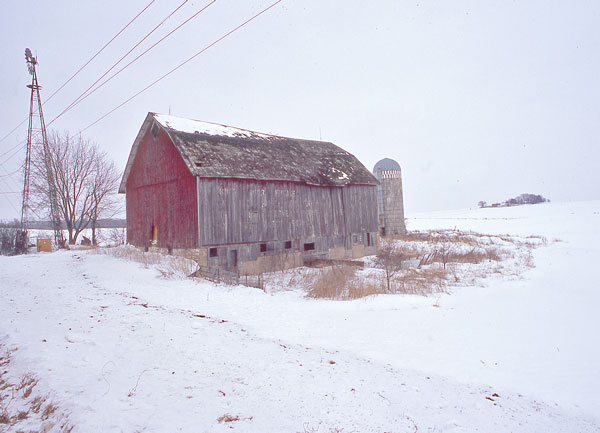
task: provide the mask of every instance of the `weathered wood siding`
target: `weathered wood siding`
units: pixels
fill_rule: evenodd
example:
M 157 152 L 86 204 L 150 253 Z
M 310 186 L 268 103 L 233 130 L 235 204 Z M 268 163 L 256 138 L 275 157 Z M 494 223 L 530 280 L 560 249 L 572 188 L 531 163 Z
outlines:
M 210 178 L 212 179 L 199 179 L 198 186 L 199 220 L 199 246 L 209 246 L 252 244 L 239 250 L 239 260 L 255 260 L 260 254 L 260 243 L 268 243 L 269 251 L 282 251 L 284 241 L 292 241 L 294 251 L 300 250 L 305 254 L 319 254 L 328 252 L 330 248 L 342 247 L 351 249 L 353 241 L 352 234 L 359 236 L 357 243 L 362 241 L 362 236 L 367 232 L 378 232 L 376 186 L 353 185 L 344 187 L 332 187 L 310 186 L 292 182 Z M 224 264 L 228 261 L 220 252 L 213 262 Z M 315 250 L 303 251 L 304 243 L 315 243 Z
M 157 227 L 158 246 L 171 249 L 196 248 L 198 239 L 196 179 L 190 172 L 179 153 L 175 148 L 167 134 L 160 127 L 156 137 L 148 130 L 139 148 L 129 176 L 127 180 L 126 191 L 127 230 L 128 242 L 139 247 L 149 246 L 152 236 L 152 227 Z

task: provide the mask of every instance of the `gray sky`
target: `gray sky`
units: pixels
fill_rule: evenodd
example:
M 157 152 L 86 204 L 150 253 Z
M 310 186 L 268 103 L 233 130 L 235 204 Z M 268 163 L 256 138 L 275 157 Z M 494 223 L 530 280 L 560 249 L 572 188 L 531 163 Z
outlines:
M 406 212 L 476 206 L 477 200 L 500 201 L 525 192 L 541 194 L 554 201 L 600 199 L 600 145 L 600 1 L 420 1 L 380 0 L 376 2 L 354 1 L 283 0 L 280 4 L 83 133 L 86 138 L 96 141 L 122 169 L 133 141 L 148 110 L 293 137 L 331 141 L 356 155 L 370 169 L 383 156 L 397 160 L 403 169 Z M 2 18 L 0 56 L 0 139 L 29 115 L 29 79 L 23 53 L 27 46 L 38 56 L 43 101 L 135 16 L 151 0 L 106 0 L 101 2 L 5 0 L 0 7 Z M 141 89 L 274 1 L 256 0 L 237 1 L 217 0 L 213 5 L 49 127 L 76 133 Z M 151 7 L 43 108 L 48 123 L 183 0 L 156 0 Z M 190 0 L 127 59 L 131 59 L 210 1 Z M 20 167 L 24 153 L 5 161 L 8 154 L 0 158 L 0 192 L 21 191 L 21 175 L 4 176 Z M 0 219 L 19 217 L 21 194 L 0 194 Z M 0 144 L 0 155 L 26 139 L 26 123 Z

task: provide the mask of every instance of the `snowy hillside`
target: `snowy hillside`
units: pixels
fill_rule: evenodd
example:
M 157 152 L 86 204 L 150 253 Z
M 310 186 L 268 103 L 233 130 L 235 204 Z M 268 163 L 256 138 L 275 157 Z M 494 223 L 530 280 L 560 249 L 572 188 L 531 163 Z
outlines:
M 156 268 L 89 251 L 71 251 L 0 258 L 0 431 L 147 432 L 495 432 L 600 432 L 600 347 L 598 343 L 600 290 L 595 270 L 600 259 L 600 202 L 579 203 L 549 203 L 520 207 L 440 212 L 408 216 L 408 230 L 456 228 L 494 234 L 537 235 L 546 237 L 548 244 L 533 251 L 535 267 L 519 275 L 490 275 L 474 286 L 456 287 L 451 293 L 432 296 L 379 295 L 351 301 L 313 300 L 296 290 L 265 293 L 257 289 L 221 286 L 184 279 L 166 279 Z M 22 382 L 28 372 L 37 382 Z M 35 398 L 41 407 L 31 407 Z

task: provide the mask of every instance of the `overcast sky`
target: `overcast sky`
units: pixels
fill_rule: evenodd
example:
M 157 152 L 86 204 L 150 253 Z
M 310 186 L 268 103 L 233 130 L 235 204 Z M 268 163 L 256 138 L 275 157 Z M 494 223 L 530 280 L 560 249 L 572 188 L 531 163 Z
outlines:
M 479 200 L 500 201 L 525 192 L 541 194 L 554 201 L 600 199 L 600 1 L 409 1 L 393 0 L 363 1 L 286 0 L 84 132 L 85 137 L 98 143 L 122 170 L 135 137 L 148 110 L 293 137 L 331 141 L 356 155 L 370 170 L 381 157 L 394 158 L 402 166 L 406 213 L 440 209 L 474 207 Z M 152 0 L 105 0 L 101 2 L 4 0 L 1 6 L 0 139 L 28 116 L 30 79 L 23 54 L 27 46 L 39 57 L 38 73 L 43 101 Z M 218 1 L 48 128 L 77 133 L 110 110 L 275 0 Z M 142 15 L 68 85 L 43 107 L 47 124 L 184 0 L 156 0 Z M 0 219 L 20 216 L 20 193 L 22 182 L 20 173 L 9 176 L 23 161 L 24 151 L 7 160 L 13 152 L 0 157 Z M 209 2 L 190 0 L 127 58 L 133 58 Z M 27 139 L 27 123 L 0 143 L 0 155 Z

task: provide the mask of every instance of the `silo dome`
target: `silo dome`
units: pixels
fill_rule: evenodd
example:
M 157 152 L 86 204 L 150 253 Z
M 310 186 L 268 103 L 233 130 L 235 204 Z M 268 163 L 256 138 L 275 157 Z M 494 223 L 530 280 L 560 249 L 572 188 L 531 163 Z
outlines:
M 394 160 L 389 158 L 384 158 L 375 164 L 375 165 L 373 169 L 373 174 L 377 174 L 378 171 L 397 170 L 401 170 L 401 168 L 399 164 Z

